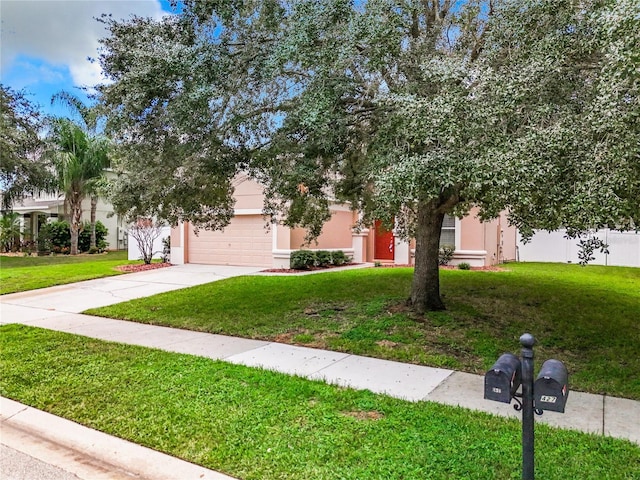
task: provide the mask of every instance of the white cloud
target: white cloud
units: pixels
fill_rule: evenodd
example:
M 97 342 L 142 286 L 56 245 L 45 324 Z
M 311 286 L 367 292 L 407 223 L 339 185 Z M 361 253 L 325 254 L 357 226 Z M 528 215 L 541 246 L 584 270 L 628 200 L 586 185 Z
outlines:
M 94 19 L 105 13 L 112 14 L 115 19 L 127 18 L 132 14 L 157 18 L 165 14 L 157 0 L 20 0 L 2 0 L 0 3 L 2 71 L 7 71 L 14 66 L 17 58 L 21 55 L 40 59 L 47 63 L 57 66 L 67 66 L 76 86 L 92 86 L 102 80 L 99 64 L 89 62 L 88 57 L 97 58 L 99 44 L 98 39 L 105 36 L 106 32 L 103 25 Z
M 19 90 L 28 85 L 38 82 L 49 84 L 61 83 L 65 81 L 65 73 L 60 67 L 56 68 L 46 64 L 41 64 L 37 65 L 29 62 L 17 61 L 14 65 L 18 73 L 13 77 L 12 87 Z

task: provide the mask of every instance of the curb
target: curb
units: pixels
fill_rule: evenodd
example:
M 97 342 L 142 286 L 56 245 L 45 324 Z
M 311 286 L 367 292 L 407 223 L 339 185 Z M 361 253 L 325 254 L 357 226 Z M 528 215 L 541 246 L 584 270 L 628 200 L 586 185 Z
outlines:
M 21 452 L 87 480 L 132 480 L 234 480 L 234 478 L 139 445 L 95 430 L 6 398 L 0 396 L 0 424 L 2 432 L 1 443 L 13 449 Z

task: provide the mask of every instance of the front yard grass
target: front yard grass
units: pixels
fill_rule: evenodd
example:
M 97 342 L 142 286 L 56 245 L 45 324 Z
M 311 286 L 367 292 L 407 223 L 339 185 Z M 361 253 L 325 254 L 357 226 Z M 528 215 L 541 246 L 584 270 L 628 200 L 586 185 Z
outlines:
M 56 255 L 32 257 L 16 256 L 0 256 L 0 294 L 6 294 L 31 290 L 121 274 L 114 267 L 121 265 L 141 262 L 127 260 L 127 251 L 114 251 L 103 254 L 90 255 L 84 254 L 75 256 L 65 255 Z
M 338 479 L 520 479 L 520 425 L 518 421 L 426 402 L 411 403 L 365 391 L 356 391 L 280 374 L 196 357 L 101 341 L 63 333 L 17 325 L 0 326 L 0 394 L 88 426 L 243 479 Z M 536 471 L 539 478 L 622 479 L 640 478 L 640 447 L 626 441 L 536 425 Z
M 254 276 L 240 277 L 87 311 L 91 314 L 187 329 L 296 344 L 418 364 L 449 368 L 481 374 L 506 350 L 519 354 L 518 337 L 525 332 L 531 332 L 538 340 L 536 351 L 538 361 L 556 357 L 568 365 L 571 389 L 636 399 L 640 396 L 640 269 L 629 268 L 554 264 L 513 264 L 505 265 L 506 272 L 445 270 L 441 272 L 441 287 L 448 310 L 416 318 L 403 305 L 409 291 L 412 272 L 410 268 L 375 268 L 299 276 Z

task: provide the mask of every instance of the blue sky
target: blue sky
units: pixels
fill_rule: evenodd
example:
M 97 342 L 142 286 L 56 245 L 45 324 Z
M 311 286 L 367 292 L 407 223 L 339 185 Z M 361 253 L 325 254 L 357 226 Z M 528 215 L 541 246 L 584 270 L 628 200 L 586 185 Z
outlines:
M 162 0 L 0 0 L 0 82 L 16 90 L 23 90 L 32 102 L 39 105 L 42 112 L 48 114 L 64 114 L 64 110 L 57 106 L 51 106 L 51 96 L 64 89 L 81 97 L 85 94 L 76 87 L 91 87 L 103 80 L 99 65 L 89 61 L 88 57 L 97 58 L 98 39 L 106 35 L 103 25 L 94 20 L 103 13 L 112 14 L 115 19 L 127 18 L 133 14 L 158 18 L 171 11 L 167 1 Z

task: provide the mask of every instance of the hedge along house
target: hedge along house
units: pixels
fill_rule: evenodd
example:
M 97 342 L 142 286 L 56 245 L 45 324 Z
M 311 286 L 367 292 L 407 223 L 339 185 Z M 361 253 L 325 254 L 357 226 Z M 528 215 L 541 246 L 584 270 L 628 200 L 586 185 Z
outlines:
M 414 244 L 402 240 L 391 231 L 387 231 L 377 222 L 368 229 L 355 230 L 358 214 L 344 204 L 331 205 L 332 218 L 324 225 L 321 235 L 310 245 L 305 245 L 305 230 L 276 225 L 265 228 L 268 221 L 262 214 L 264 200 L 263 189 L 259 184 L 245 176 L 238 176 L 235 181 L 235 215 L 228 226 L 222 231 L 199 230 L 197 234 L 189 223 L 183 223 L 171 229 L 171 264 L 192 263 L 249 266 L 258 266 L 268 268 L 289 268 L 291 252 L 304 248 L 313 250 L 342 250 L 357 263 L 372 262 L 403 264 L 413 264 Z M 516 228 L 508 227 L 505 215 L 491 221 L 482 223 L 472 213 L 463 219 L 446 217 L 441 236 L 441 244 L 450 244 L 456 246 L 452 264 L 466 262 L 474 266 L 487 266 L 514 259 L 516 254 Z

